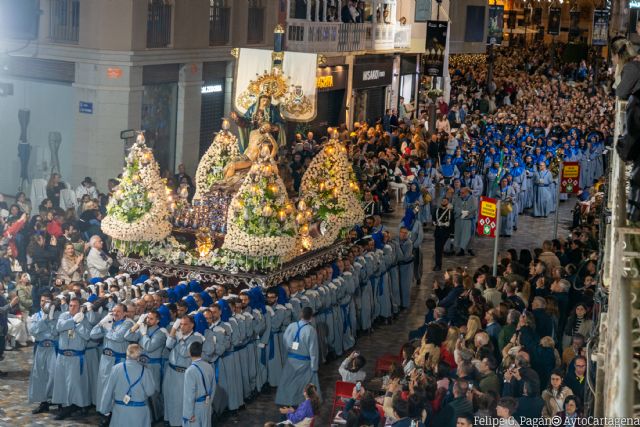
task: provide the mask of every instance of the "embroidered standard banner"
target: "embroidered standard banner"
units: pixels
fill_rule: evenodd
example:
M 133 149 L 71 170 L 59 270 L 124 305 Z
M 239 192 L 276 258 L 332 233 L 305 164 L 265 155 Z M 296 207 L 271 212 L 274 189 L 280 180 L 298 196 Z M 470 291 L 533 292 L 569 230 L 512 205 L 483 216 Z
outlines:
M 492 45 L 501 45 L 503 37 L 504 15 L 504 6 L 495 5 L 489 7 L 489 22 L 487 40 L 487 44 Z
M 608 41 L 609 12 L 605 9 L 595 9 L 594 12 L 593 22 L 592 41 L 592 45 L 597 46 L 606 46 L 608 43 Z
M 239 115 L 244 115 L 257 102 L 259 95 L 265 95 L 271 97 L 271 104 L 279 106 L 281 114 L 287 121 L 302 122 L 312 121 L 317 113 L 316 105 L 317 95 L 316 77 L 317 61 L 317 54 L 290 52 L 279 52 L 274 54 L 282 56 L 282 71 L 273 69 L 273 51 L 257 49 L 240 49 L 236 64 L 236 73 L 234 99 L 234 106 Z
M 425 74 L 429 76 L 443 76 L 446 48 L 447 43 L 448 21 L 440 21 L 430 20 L 427 24 L 426 51 L 424 55 Z
M 547 30 L 547 33 L 551 35 L 559 35 L 560 33 L 561 8 L 557 7 L 550 7 L 549 10 Z
M 495 238 L 497 223 L 497 199 L 481 196 L 478 211 L 478 220 L 476 226 L 476 231 L 478 236 L 491 238 Z

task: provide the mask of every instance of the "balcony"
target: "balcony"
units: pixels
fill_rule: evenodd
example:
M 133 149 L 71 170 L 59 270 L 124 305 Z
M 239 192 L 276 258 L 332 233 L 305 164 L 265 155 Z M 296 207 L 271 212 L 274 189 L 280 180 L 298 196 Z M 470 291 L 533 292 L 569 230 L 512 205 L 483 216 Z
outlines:
M 398 23 L 395 28 L 394 42 L 393 44 L 394 49 L 409 49 L 411 46 L 411 40 L 412 28 L 410 24 L 403 25 Z
M 287 50 L 301 52 L 324 53 L 324 54 L 367 51 L 374 50 L 388 50 L 409 48 L 411 40 L 411 26 L 396 24 L 374 24 L 370 23 L 348 24 L 336 22 L 318 22 L 295 19 L 288 19 L 287 24 Z
M 366 51 L 371 45 L 371 24 L 348 24 L 329 22 L 317 22 L 301 20 L 289 20 L 287 28 L 287 50 L 302 52 L 327 53 L 338 52 Z
M 172 6 L 170 4 L 166 4 L 160 0 L 152 0 L 148 6 L 147 33 L 147 48 L 163 48 L 168 47 L 171 43 Z
M 209 42 L 210 46 L 221 46 L 228 45 L 230 41 L 230 23 L 231 9 L 227 7 L 210 7 L 209 26 Z

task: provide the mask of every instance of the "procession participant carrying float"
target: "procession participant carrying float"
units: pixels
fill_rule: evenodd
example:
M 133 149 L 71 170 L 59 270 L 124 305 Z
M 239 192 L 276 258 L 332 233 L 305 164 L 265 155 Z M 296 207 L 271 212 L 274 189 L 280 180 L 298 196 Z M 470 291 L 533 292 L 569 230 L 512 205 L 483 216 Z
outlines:
M 251 49 L 234 49 L 236 59 L 236 89 L 233 102 L 236 112 L 230 114 L 238 129 L 238 137 L 231 132 L 232 122 L 225 119 L 211 146 L 201 159 L 195 176 L 196 192 L 191 204 L 186 191 L 173 192 L 159 176 L 159 167 L 141 132 L 128 157 L 122 179 L 110 203 L 102 228 L 111 238 L 122 268 L 131 273 L 149 273 L 161 276 L 237 285 L 274 285 L 337 258 L 344 247 L 343 238 L 354 225 L 362 221 L 364 214 L 360 200 L 361 195 L 345 148 L 334 131 L 330 131 L 330 139 L 314 159 L 303 177 L 299 196 L 294 198 L 281 148 L 286 146 L 285 125 L 287 121 L 309 122 L 316 116 L 316 80 L 317 54 L 282 52 L 283 30 L 277 26 L 275 33 L 274 51 Z

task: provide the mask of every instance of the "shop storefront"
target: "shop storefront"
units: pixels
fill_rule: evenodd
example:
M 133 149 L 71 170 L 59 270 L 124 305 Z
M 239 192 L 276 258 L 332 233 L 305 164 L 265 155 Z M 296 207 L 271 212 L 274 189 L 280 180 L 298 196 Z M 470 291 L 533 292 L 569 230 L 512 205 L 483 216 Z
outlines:
M 411 103 L 415 105 L 414 100 L 415 102 L 416 89 L 419 81 L 420 75 L 418 56 L 416 55 L 401 55 L 400 76 L 399 95 L 404 98 L 404 103 Z
M 316 118 L 312 123 L 311 130 L 315 132 L 319 132 L 323 134 L 328 126 L 336 126 L 345 122 L 345 94 L 347 86 L 348 74 L 348 66 L 344 65 L 337 65 L 335 66 L 318 67 L 316 76 L 317 94 L 317 113 Z
M 142 128 L 145 132 L 145 137 L 147 145 L 153 148 L 155 157 L 159 163 L 162 171 L 168 170 L 173 173 L 176 153 L 176 130 L 179 68 L 179 64 L 148 65 L 143 68 L 143 90 L 141 120 Z
M 354 105 L 354 121 L 358 122 L 367 121 L 374 124 L 377 119 L 382 117 L 387 106 L 388 88 L 392 84 L 393 68 L 393 57 L 377 56 L 365 56 L 361 60 L 356 62 L 353 73 Z
M 226 62 L 210 62 L 203 64 L 203 84 L 201 90 L 201 109 L 200 130 L 199 157 L 202 157 L 211 144 L 215 133 L 220 130 L 221 122 L 224 115 L 225 87 L 225 78 Z

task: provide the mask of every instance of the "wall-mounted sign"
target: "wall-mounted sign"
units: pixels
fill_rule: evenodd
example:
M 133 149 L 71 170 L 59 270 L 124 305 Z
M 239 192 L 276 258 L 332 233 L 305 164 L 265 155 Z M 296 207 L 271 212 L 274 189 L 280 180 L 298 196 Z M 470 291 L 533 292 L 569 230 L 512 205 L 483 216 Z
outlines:
M 80 101 L 79 104 L 79 111 L 80 113 L 89 114 L 93 114 L 93 103 Z
M 377 62 L 357 64 L 354 66 L 353 81 L 354 89 L 359 89 L 369 87 L 377 87 L 390 85 L 392 81 L 393 69 L 393 65 L 392 61 L 388 61 L 384 62 Z
M 221 84 L 215 84 L 217 85 L 213 85 L 203 86 L 201 88 L 201 93 L 204 94 L 214 93 L 218 93 L 223 91 L 223 88 Z
M 333 75 L 327 75 L 325 76 L 320 76 L 316 77 L 316 87 L 319 89 L 324 89 L 333 87 L 334 85 Z
M 110 67 L 108 68 L 107 69 L 107 78 L 112 79 L 118 79 L 122 77 L 123 73 L 122 69 L 119 67 Z

